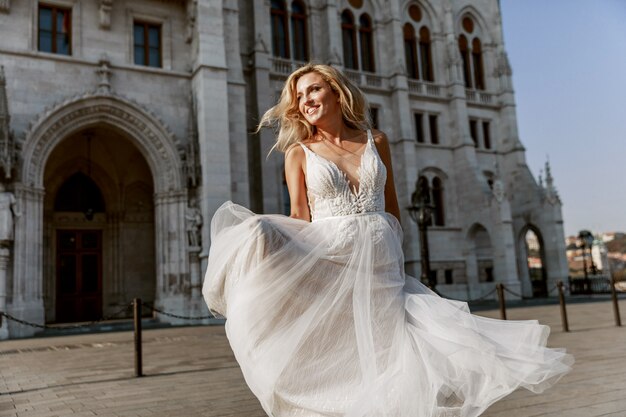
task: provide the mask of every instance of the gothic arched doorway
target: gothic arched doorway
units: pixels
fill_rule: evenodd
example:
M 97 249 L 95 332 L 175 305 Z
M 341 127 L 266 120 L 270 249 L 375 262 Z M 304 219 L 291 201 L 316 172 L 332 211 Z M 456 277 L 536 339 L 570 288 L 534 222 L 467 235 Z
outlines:
M 545 262 L 543 244 L 540 233 L 529 226 L 523 234 L 524 244 L 526 255 L 526 263 L 528 270 L 528 274 L 532 289 L 532 293 L 533 297 L 545 297 L 548 295 L 547 286 L 547 276 L 545 268 Z
M 139 297 L 148 302 L 154 302 L 156 286 L 153 181 L 151 172 L 146 160 L 130 138 L 104 123 L 72 134 L 63 140 L 52 150 L 44 171 L 44 241 L 49 243 L 44 249 L 44 283 L 46 322 L 70 322 L 94 320 L 120 311 L 133 297 Z

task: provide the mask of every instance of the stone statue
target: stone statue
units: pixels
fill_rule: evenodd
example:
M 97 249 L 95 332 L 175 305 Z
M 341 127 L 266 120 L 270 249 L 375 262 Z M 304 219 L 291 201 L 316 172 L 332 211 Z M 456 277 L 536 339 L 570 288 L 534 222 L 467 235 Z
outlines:
M 498 178 L 493 182 L 493 185 L 492 190 L 494 197 L 498 203 L 500 203 L 504 200 L 505 194 L 504 185 L 502 181 Z
M 196 200 L 192 199 L 187 209 L 185 217 L 186 219 L 186 229 L 188 237 L 188 242 L 190 247 L 201 247 L 201 227 L 203 223 L 203 219 L 200 210 L 197 206 Z
M 13 193 L 6 191 L 4 184 L 0 183 L 0 245 L 7 246 L 14 238 L 14 221 L 13 223 L 14 216 L 17 217 L 21 216 L 21 212 L 17 209 L 17 203 Z

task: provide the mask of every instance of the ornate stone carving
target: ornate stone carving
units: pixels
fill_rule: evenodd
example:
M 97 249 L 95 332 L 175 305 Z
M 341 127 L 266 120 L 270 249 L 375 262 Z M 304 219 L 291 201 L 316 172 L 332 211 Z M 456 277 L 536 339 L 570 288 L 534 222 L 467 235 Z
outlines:
M 197 0 L 188 0 L 186 10 L 187 15 L 186 42 L 191 43 L 193 39 L 196 24 L 197 16 Z
M 187 207 L 185 216 L 186 222 L 186 228 L 188 240 L 189 247 L 195 249 L 201 247 L 201 227 L 203 223 L 203 218 L 201 214 L 200 210 L 197 206 L 197 201 L 194 197 L 189 201 L 189 206 Z
M 99 13 L 99 18 L 100 28 L 108 30 L 111 25 L 111 15 L 113 0 L 100 0 Z
M 545 164 L 545 173 L 546 177 L 545 179 L 546 183 L 545 190 L 545 197 L 547 202 L 552 205 L 561 204 L 561 201 L 555 186 L 554 185 L 554 180 L 551 173 L 551 169 L 550 164 L 548 159 Z
M 190 103 L 190 110 L 188 130 L 188 141 L 184 157 L 184 166 L 188 187 L 193 188 L 197 187 L 200 183 L 201 179 L 201 169 L 198 150 L 199 147 L 198 140 L 197 115 L 195 98 L 192 93 Z
M 99 62 L 99 67 L 96 72 L 100 78 L 97 89 L 98 93 L 103 94 L 111 94 L 111 87 L 110 78 L 112 73 L 110 69 L 110 64 L 108 56 L 105 54 L 103 54 Z
M 43 179 L 43 162 L 60 140 L 70 134 L 97 122 L 108 122 L 130 135 L 146 150 L 149 164 L 155 168 L 155 191 L 177 190 L 184 184 L 181 177 L 183 170 L 178 150 L 182 147 L 178 139 L 156 115 L 137 103 L 115 94 L 88 93 L 83 95 L 72 97 L 42 112 L 37 121 L 31 124 L 26 134 L 26 140 L 24 144 L 24 165 L 22 169 L 22 181 L 32 186 L 40 186 Z
M 256 52 L 265 53 L 269 53 L 269 49 L 267 47 L 266 42 L 265 42 L 261 33 L 258 33 L 255 41 L 254 50 Z
M 9 246 L 13 240 L 14 236 L 14 216 L 17 217 L 21 216 L 21 213 L 17 207 L 17 202 L 14 194 L 5 190 L 4 184 L 0 183 L 0 246 Z
M 10 129 L 10 115 L 8 109 L 8 100 L 6 92 L 6 81 L 4 71 L 4 67 L 0 66 L 0 167 L 4 173 L 4 178 L 9 180 L 12 176 L 12 171 L 17 166 L 19 151 L 19 147 L 16 141 L 13 133 Z
M 330 58 L 328 63 L 331 65 L 339 66 L 343 66 L 343 61 L 337 49 L 333 47 Z
M 492 189 L 493 195 L 495 199 L 498 203 L 501 203 L 504 199 L 505 195 L 504 186 L 503 182 L 498 178 L 496 178 L 493 183 L 493 187 Z

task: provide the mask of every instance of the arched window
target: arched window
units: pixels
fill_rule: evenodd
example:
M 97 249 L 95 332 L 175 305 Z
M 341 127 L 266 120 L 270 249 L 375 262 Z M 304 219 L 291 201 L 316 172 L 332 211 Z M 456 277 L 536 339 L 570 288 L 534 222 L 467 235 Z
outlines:
M 284 0 L 271 0 L 271 19 L 272 39 L 273 55 L 281 58 L 290 59 L 289 47 L 288 16 L 286 5 Z
M 357 70 L 359 69 L 358 60 L 356 36 L 356 31 L 353 14 L 348 10 L 344 10 L 341 15 L 342 29 L 342 38 L 343 46 L 344 64 L 345 68 Z
M 463 62 L 463 69 L 465 84 L 466 88 L 474 88 L 480 90 L 485 90 L 485 84 L 483 56 L 482 46 L 480 38 L 480 30 L 475 27 L 474 20 L 468 15 L 462 19 L 461 26 L 462 33 L 459 37 L 459 49 Z
M 424 176 L 420 176 L 418 179 L 417 186 L 420 194 L 424 192 L 424 197 L 425 197 L 423 202 L 426 204 L 432 204 L 432 191 L 430 188 L 428 179 Z M 430 226 L 433 224 L 433 216 L 431 215 L 426 224 Z
M 415 79 L 419 79 L 419 67 L 418 60 L 416 52 L 416 44 L 415 31 L 413 27 L 410 23 L 406 23 L 403 28 L 404 40 L 405 57 L 407 72 L 407 77 Z
M 433 67 L 432 63 L 431 44 L 430 33 L 427 27 L 425 26 L 420 29 L 419 36 L 419 46 L 421 65 L 423 77 L 424 81 L 434 81 Z
M 444 206 L 443 189 L 441 178 L 435 177 L 432 182 L 432 199 L 434 207 L 434 224 L 437 226 L 445 226 Z
M 371 19 L 368 14 L 361 14 L 359 21 L 359 33 L 361 53 L 361 58 L 362 68 L 364 71 L 375 72 L 375 64 L 373 48 L 373 28 Z
M 472 60 L 474 75 L 474 84 L 476 89 L 483 90 L 485 89 L 482 56 L 481 42 L 478 38 L 474 38 L 472 42 Z
M 302 1 L 296 0 L 292 2 L 291 25 L 293 59 L 300 61 L 308 61 L 308 43 L 306 25 L 306 11 L 305 6 Z
M 411 4 L 408 9 L 408 15 L 409 19 L 403 28 L 403 33 L 405 54 L 405 58 L 407 69 L 408 78 L 421 79 L 425 81 L 434 82 L 434 77 L 431 36 L 428 26 L 428 19 L 422 12 L 421 8 L 416 4 Z
M 463 63 L 463 70 L 465 85 L 468 88 L 472 88 L 471 66 L 470 59 L 470 53 L 467 39 L 464 35 L 460 35 L 459 40 L 459 47 L 460 53 Z

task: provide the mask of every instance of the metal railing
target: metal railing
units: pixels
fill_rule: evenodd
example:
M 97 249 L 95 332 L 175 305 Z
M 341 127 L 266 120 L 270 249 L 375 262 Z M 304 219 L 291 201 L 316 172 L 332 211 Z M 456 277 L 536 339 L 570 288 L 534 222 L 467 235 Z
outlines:
M 213 314 L 198 316 L 184 316 L 159 309 L 150 303 L 143 303 L 140 298 L 135 298 L 132 302 L 123 305 L 121 309 L 113 314 L 91 322 L 73 326 L 59 327 L 29 322 L 0 311 L 0 328 L 4 317 L 19 324 L 43 329 L 64 330 L 91 326 L 97 323 L 119 317 L 123 313 L 127 313 L 130 307 L 133 311 L 135 360 L 135 377 L 143 377 L 142 329 L 143 311 L 147 309 L 154 313 L 182 320 L 194 321 L 215 318 Z M 498 300 L 501 319 L 507 320 L 505 292 L 516 297 L 523 298 L 522 295 L 508 288 L 503 283 L 497 283 L 493 288 L 479 297 L 469 300 L 457 300 L 468 302 L 485 300 L 496 292 Z M 567 314 L 564 283 L 560 280 L 549 292 L 557 290 L 558 294 L 563 331 L 569 333 L 569 324 Z M 621 319 L 615 280 L 611 279 L 609 284 L 615 322 L 616 326 L 621 327 Z M 437 291 L 433 291 L 440 296 L 448 298 Z

